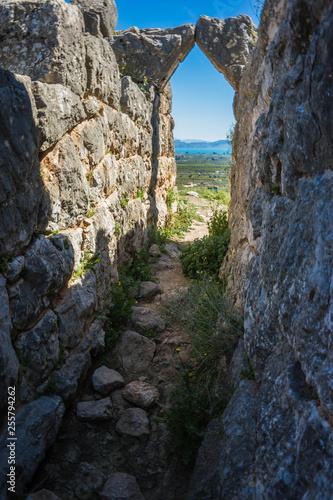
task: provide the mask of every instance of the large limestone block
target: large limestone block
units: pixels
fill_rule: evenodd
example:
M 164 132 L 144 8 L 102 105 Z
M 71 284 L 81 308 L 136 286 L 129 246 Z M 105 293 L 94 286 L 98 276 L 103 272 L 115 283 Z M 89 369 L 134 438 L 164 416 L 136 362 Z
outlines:
M 69 289 L 67 294 L 56 307 L 55 312 L 59 319 L 59 339 L 64 342 L 66 346 L 72 348 L 78 345 L 90 326 L 94 311 L 95 311 L 97 301 L 96 286 L 96 276 L 92 270 L 88 270 L 82 277 L 74 282 Z
M 86 88 L 85 50 L 83 37 L 84 27 L 83 15 L 77 7 L 60 0 L 5 0 L 0 3 L 0 64 L 5 68 L 22 75 L 28 75 L 33 81 L 37 80 L 49 83 L 57 83 L 66 86 L 76 94 L 83 96 Z
M 74 255 L 73 250 L 64 236 L 57 235 L 49 238 L 40 237 L 34 242 L 28 251 L 25 258 L 25 266 L 23 278 L 14 284 L 9 290 L 10 298 L 10 307 L 12 320 L 19 329 L 29 328 L 38 317 L 48 306 L 55 297 L 61 288 L 68 280 L 71 276 L 74 262 Z
M 124 76 L 121 81 L 122 86 L 121 105 L 122 112 L 126 113 L 139 127 L 143 127 L 150 131 L 151 131 L 152 110 L 153 106 L 146 98 L 145 94 L 140 89 L 137 84 L 135 84 L 129 76 Z
M 117 188 L 116 183 L 118 172 L 118 168 L 116 160 L 114 154 L 108 153 L 101 161 L 91 172 L 89 182 L 89 188 L 90 198 L 92 202 L 96 203 L 109 196 Z
M 79 220 L 82 220 L 88 211 L 89 203 L 89 190 L 84 168 L 80 161 L 76 150 L 73 141 L 70 136 L 66 135 L 44 159 L 42 164 L 43 180 L 46 192 L 44 198 L 42 215 L 46 228 L 51 231 L 58 229 L 65 229 L 69 227 L 74 227 Z
M 140 147 L 140 131 L 126 113 L 118 113 L 111 108 L 107 108 L 105 111 L 109 129 L 111 133 L 111 138 L 110 149 L 115 155 L 117 160 L 126 158 L 137 154 Z
M 0 408 L 4 407 L 7 403 L 8 387 L 15 385 L 18 375 L 18 371 L 19 365 L 11 341 L 11 336 L 12 326 L 9 311 L 9 304 L 6 286 L 6 281 L 0 273 L 0 275 L 0 340 L 1 344 L 0 357 Z
M 138 380 L 127 384 L 122 393 L 123 398 L 131 403 L 144 409 L 148 409 L 158 400 L 159 396 L 159 391 L 153 386 L 145 382 L 139 381 Z
M 103 395 L 106 395 L 111 392 L 121 387 L 125 384 L 123 377 L 116 371 L 108 368 L 106 366 L 102 366 L 96 370 L 93 374 L 92 379 L 93 386 L 96 391 Z
M 27 360 L 27 365 L 24 369 L 24 379 L 36 386 L 41 384 L 51 373 L 58 361 L 59 357 L 59 349 L 58 332 L 57 317 L 53 311 L 49 310 L 34 328 L 29 331 L 23 333 L 19 336 L 17 345 L 22 354 L 23 358 Z
M 52 85 L 35 81 L 32 85 L 33 92 L 38 113 L 38 123 L 39 145 L 40 151 L 44 151 L 52 146 L 65 135 L 65 133 L 86 117 L 86 113 L 79 97 L 66 87 L 58 84 Z
M 161 316 L 151 309 L 142 307 L 136 307 L 132 306 L 132 314 L 131 318 L 134 328 L 138 330 L 140 333 L 144 333 L 152 331 L 157 332 L 162 332 L 166 327 L 165 321 L 163 320 Z
M 123 74 L 131 76 L 140 82 L 147 78 L 148 83 L 154 83 L 161 91 L 165 86 L 178 66 L 185 58 L 193 47 L 195 42 L 195 25 L 187 24 L 178 27 L 165 29 L 140 29 L 133 27 L 127 30 L 118 32 L 117 35 L 108 39 L 113 49 Z
M 98 34 L 103 36 L 108 37 L 113 35 L 117 24 L 118 14 L 116 5 L 114 0 L 72 0 L 71 3 L 78 5 L 82 11 L 84 15 L 86 30 L 87 31 L 94 35 Z
M 217 18 L 213 18 L 203 15 L 198 19 L 196 30 L 196 41 L 199 46 L 218 71 L 222 73 L 235 90 L 238 91 L 241 78 L 246 64 L 255 46 L 257 37 L 257 29 L 249 16 L 244 15 L 240 15 L 236 18 L 229 18 L 225 20 L 221 20 Z
M 88 93 L 97 97 L 104 102 L 119 110 L 119 105 L 121 90 L 121 83 L 117 61 L 110 45 L 103 39 L 86 34 L 85 36 L 86 54 L 87 82 L 87 89 Z
M 65 410 L 64 404 L 59 397 L 50 398 L 44 396 L 19 410 L 16 417 L 16 465 L 16 488 L 21 488 L 29 483 L 40 463 L 44 459 L 47 449 L 52 445 L 56 438 Z M 6 498 L 8 465 L 8 449 L 7 430 L 0 439 L 0 494 L 1 498 Z
M 28 244 L 32 235 L 36 228 L 39 206 L 42 195 L 42 186 L 39 169 L 37 129 L 34 123 L 32 105 L 26 88 L 22 83 L 18 82 L 10 72 L 0 69 L 0 210 L 1 214 L 0 231 L 0 255 L 5 254 L 17 253 L 23 246 Z
M 80 383 L 84 380 L 91 365 L 91 360 L 90 351 L 76 354 L 69 358 L 59 371 L 55 371 L 54 377 L 55 383 L 55 393 L 61 397 L 64 402 L 70 401 L 77 395 Z M 46 387 L 47 383 L 43 386 Z M 43 387 L 40 388 L 42 391 Z
M 155 355 L 156 345 L 153 341 L 133 331 L 125 331 L 116 345 L 116 351 L 126 376 L 131 378 L 131 380 L 135 380 L 138 376 L 145 375 Z

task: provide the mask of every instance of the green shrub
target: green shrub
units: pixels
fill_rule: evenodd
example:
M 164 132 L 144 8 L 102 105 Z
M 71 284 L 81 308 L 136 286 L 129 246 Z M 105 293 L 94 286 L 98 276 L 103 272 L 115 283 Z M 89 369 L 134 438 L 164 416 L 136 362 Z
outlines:
M 124 195 L 124 196 L 121 201 L 121 206 L 122 208 L 126 208 L 128 206 L 129 200 L 129 196 L 127 192 Z
M 136 196 L 136 198 L 140 198 L 143 203 L 144 201 L 144 191 L 138 189 Z
M 221 378 L 220 365 L 223 356 L 230 357 L 233 350 L 243 332 L 243 321 L 238 311 L 227 300 L 224 293 L 224 286 L 218 282 L 206 279 L 199 282 L 194 282 L 188 291 L 181 294 L 166 306 L 167 317 L 174 328 L 177 327 L 188 335 L 191 343 L 192 354 L 196 361 L 195 365 L 191 367 L 182 366 L 181 359 L 181 349 L 177 349 L 179 355 L 182 384 L 172 392 L 170 399 L 171 406 L 167 413 L 167 423 L 173 434 L 173 451 L 186 463 L 193 460 L 203 438 L 206 426 L 213 416 L 220 415 L 228 403 L 233 392 L 232 388 L 226 377 Z M 219 390 L 214 389 L 219 376 Z
M 211 276 L 217 280 L 222 262 L 227 252 L 230 239 L 230 231 L 226 231 L 220 236 L 206 236 L 199 240 L 195 240 L 194 243 L 184 246 L 181 251 L 180 260 L 182 264 L 182 268 L 185 275 L 193 279 L 201 279 L 203 274 Z
M 72 280 L 75 281 L 79 278 L 85 274 L 88 269 L 92 269 L 95 264 L 99 263 L 101 259 L 98 257 L 98 253 L 93 254 L 93 255 L 87 252 L 84 252 L 84 255 L 80 262 L 80 265 L 78 269 L 74 272 Z
M 131 308 L 136 302 L 134 298 L 129 298 L 126 292 L 123 287 L 122 283 L 120 281 L 111 286 L 112 303 L 109 309 L 109 315 L 111 319 L 109 324 L 112 329 L 116 329 L 122 327 L 127 321 L 131 315 Z
M 198 193 L 200 198 L 204 198 L 211 201 L 219 201 L 226 205 L 228 205 L 230 201 L 230 195 L 228 191 L 226 190 L 221 189 L 220 191 L 215 191 L 211 190 L 207 189 L 198 190 Z
M 213 208 L 213 213 L 208 223 L 209 236 L 222 236 L 224 233 L 228 228 L 228 215 L 226 211 L 225 210 L 221 210 L 221 207 L 217 206 Z
M 176 191 L 173 187 L 169 187 L 167 191 L 166 203 L 168 211 L 170 212 L 172 208 L 172 204 L 179 199 L 178 198 Z
M 153 227 L 155 228 L 149 230 L 148 237 L 148 245 L 149 247 L 153 245 L 153 244 L 157 244 L 161 250 L 162 249 L 164 248 L 166 243 L 167 243 L 168 238 L 161 228 L 159 228 Z

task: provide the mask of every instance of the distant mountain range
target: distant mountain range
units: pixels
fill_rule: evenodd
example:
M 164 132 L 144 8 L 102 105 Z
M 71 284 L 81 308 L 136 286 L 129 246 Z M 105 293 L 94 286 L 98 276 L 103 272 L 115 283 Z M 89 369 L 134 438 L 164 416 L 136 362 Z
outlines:
M 178 148 L 200 148 L 205 149 L 205 148 L 209 149 L 216 148 L 220 148 L 226 146 L 230 146 L 230 143 L 226 140 L 221 140 L 213 142 L 204 141 L 198 140 L 183 140 L 175 139 L 175 147 Z

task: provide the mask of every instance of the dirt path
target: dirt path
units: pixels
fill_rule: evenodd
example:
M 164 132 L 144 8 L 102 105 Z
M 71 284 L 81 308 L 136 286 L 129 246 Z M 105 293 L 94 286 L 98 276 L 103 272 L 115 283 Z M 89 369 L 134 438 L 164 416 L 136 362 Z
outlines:
M 127 475 L 134 476 L 145 500 L 184 500 L 192 468 L 184 466 L 180 459 L 176 459 L 171 452 L 173 439 L 169 432 L 165 418 L 170 402 L 170 395 L 179 382 L 179 373 L 177 351 L 181 350 L 182 360 L 190 359 L 190 347 L 188 338 L 164 320 L 163 311 L 165 303 L 176 296 L 178 290 L 189 286 L 190 282 L 183 274 L 179 260 L 180 246 L 208 234 L 207 225 L 211 204 L 206 200 L 189 197 L 190 203 L 194 204 L 203 220 L 194 223 L 190 232 L 180 241 L 168 243 L 153 264 L 153 276 L 156 282 L 148 285 L 155 290 L 149 297 L 138 300 L 133 310 L 132 318 L 116 346 L 95 360 L 79 396 L 67 413 L 57 440 L 50 450 L 35 479 L 35 483 L 56 493 L 61 500 L 82 499 L 98 500 L 106 482 L 121 472 L 125 488 L 132 487 L 126 483 L 134 480 Z M 100 369 L 117 371 L 123 382 L 122 387 L 99 393 L 92 381 Z M 140 398 L 146 398 L 149 390 L 158 391 L 157 404 L 147 405 L 140 403 Z M 124 397 L 127 391 L 135 384 L 134 399 Z M 82 415 L 79 410 L 83 403 L 88 410 Z M 99 405 L 105 405 L 104 413 L 100 413 Z

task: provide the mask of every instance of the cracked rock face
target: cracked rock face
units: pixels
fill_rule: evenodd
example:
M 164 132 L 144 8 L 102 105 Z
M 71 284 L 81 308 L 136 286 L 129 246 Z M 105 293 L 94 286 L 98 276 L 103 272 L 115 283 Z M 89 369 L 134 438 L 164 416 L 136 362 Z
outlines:
M 116 5 L 114 0 L 71 0 L 71 3 L 79 6 L 83 13 L 85 22 L 85 29 L 93 35 L 100 35 L 104 37 L 113 36 L 117 24 L 118 14 Z
M 131 76 L 136 80 L 143 82 L 146 76 L 148 83 L 154 83 L 162 91 L 178 66 L 185 58 L 193 47 L 195 42 L 195 25 L 187 24 L 174 28 L 170 28 L 165 30 L 159 29 L 139 29 L 135 27 L 119 32 L 108 40 L 116 56 L 120 69 L 123 74 Z
M 257 29 L 249 16 L 241 15 L 235 18 L 229 18 L 225 20 L 221 20 L 217 18 L 213 18 L 203 15 L 198 21 L 196 28 L 196 41 L 199 46 L 218 71 L 222 73 L 235 90 L 238 91 L 244 69 L 255 46 L 257 37 Z

